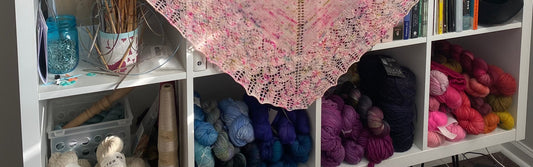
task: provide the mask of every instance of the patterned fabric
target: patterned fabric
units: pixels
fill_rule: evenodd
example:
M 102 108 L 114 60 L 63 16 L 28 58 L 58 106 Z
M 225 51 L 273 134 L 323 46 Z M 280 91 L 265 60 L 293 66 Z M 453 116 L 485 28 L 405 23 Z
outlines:
M 289 110 L 306 108 L 317 99 L 330 87 L 336 84 L 338 77 L 347 71 L 350 66 L 390 31 L 394 25 L 404 17 L 418 0 L 146 0 L 159 12 L 193 44 L 195 48 L 205 54 L 208 60 L 230 75 L 246 89 L 247 93 L 258 98 L 261 103 L 269 103 Z

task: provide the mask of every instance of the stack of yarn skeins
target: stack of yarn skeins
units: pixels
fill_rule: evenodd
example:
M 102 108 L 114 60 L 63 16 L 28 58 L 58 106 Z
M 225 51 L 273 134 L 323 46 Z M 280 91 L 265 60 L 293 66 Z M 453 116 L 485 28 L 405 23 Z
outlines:
M 475 135 L 489 133 L 496 129 L 497 125 L 506 130 L 514 128 L 514 118 L 508 111 L 512 103 L 512 97 L 516 92 L 517 87 L 516 81 L 512 75 L 504 72 L 501 68 L 493 65 L 489 65 L 486 61 L 476 56 L 471 52 L 458 45 L 452 44 L 446 41 L 440 41 L 435 43 L 433 49 L 435 54 L 432 58 L 430 82 L 430 94 L 428 146 L 432 147 L 436 147 L 442 144 L 445 140 L 452 141 L 458 141 L 464 139 L 465 133 Z M 442 135 L 444 134 L 450 134 L 445 131 L 450 131 L 453 135 Z

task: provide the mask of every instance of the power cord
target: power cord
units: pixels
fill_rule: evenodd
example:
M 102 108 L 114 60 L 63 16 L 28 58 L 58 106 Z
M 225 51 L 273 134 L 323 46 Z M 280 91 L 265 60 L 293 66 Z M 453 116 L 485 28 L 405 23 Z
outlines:
M 492 159 L 500 165 L 500 166 L 505 167 L 505 166 L 496 159 L 490 152 L 486 146 L 485 149 Z

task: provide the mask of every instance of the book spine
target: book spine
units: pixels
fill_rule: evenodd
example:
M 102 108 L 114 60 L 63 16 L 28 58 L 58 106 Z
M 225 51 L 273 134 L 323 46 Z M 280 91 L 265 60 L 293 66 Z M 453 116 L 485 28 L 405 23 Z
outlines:
M 478 28 L 478 18 L 479 4 L 479 0 L 474 0 L 474 6 L 473 10 L 474 8 L 473 21 L 473 30 L 477 30 Z
M 403 39 L 403 20 L 399 21 L 397 25 L 393 28 L 393 40 L 399 40 Z
M 418 38 L 420 29 L 419 30 L 420 23 L 420 19 L 419 21 L 420 15 L 420 0 L 419 3 L 415 4 L 411 10 L 411 31 L 410 38 Z
M 471 0 L 463 0 L 463 30 L 468 30 L 472 29 L 472 24 L 471 5 Z
M 448 31 L 448 8 L 449 0 L 443 0 L 443 15 L 444 13 L 443 18 L 443 33 L 447 33 Z
M 437 9 L 438 13 L 438 34 L 442 34 L 443 32 L 443 23 L 444 25 L 443 19 L 444 11 L 443 13 L 444 4 L 444 0 L 438 0 L 439 4 L 438 2 L 438 11 Z
M 456 22 L 455 20 L 456 26 L 455 24 L 456 32 L 461 32 L 463 29 L 463 0 L 456 0 L 456 9 L 455 16 Z
M 422 36 L 427 37 L 427 32 L 428 32 L 427 28 L 428 24 L 427 26 L 428 23 L 427 23 L 429 15 L 428 17 L 428 4 L 426 0 L 420 0 L 424 3 L 422 3 L 423 13 L 421 14 L 422 18 L 421 27 L 422 25 Z
M 457 0 L 449 0 L 448 9 L 448 32 L 455 32 L 456 30 L 456 24 L 455 19 L 456 21 L 455 14 L 456 8 L 455 1 Z
M 403 30 L 403 39 L 409 39 L 410 34 L 411 30 L 410 32 L 411 25 L 410 22 L 411 24 L 411 12 L 410 12 L 404 17 Z

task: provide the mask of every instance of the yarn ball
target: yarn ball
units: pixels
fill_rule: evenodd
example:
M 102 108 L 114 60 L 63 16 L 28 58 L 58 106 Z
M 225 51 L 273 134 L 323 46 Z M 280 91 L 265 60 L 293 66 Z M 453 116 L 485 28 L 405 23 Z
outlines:
M 364 147 L 360 145 L 355 141 L 350 139 L 343 141 L 343 145 L 345 149 L 345 156 L 344 161 L 348 163 L 349 164 L 356 164 L 360 162 L 364 155 Z
M 203 121 L 205 120 L 205 116 L 203 111 L 202 108 L 196 105 L 194 105 L 194 119 L 197 120 Z
M 446 129 L 450 132 L 457 135 L 456 136 L 456 137 L 452 139 L 451 138 L 447 138 L 445 137 L 447 141 L 456 142 L 462 140 L 466 137 L 466 132 L 461 126 L 456 123 L 452 123 L 452 124 L 446 126 Z
M 475 57 L 472 63 L 472 76 L 480 83 L 486 86 L 488 86 L 492 85 L 492 79 L 488 73 L 488 65 L 483 59 Z
M 516 93 L 517 87 L 516 81 L 514 77 L 508 73 L 503 73 L 505 74 L 500 75 L 500 77 L 494 81 L 492 93 L 499 95 L 508 96 L 510 96 Z
M 473 68 L 473 66 L 474 56 L 472 52 L 465 50 L 461 53 L 460 58 L 460 60 L 459 61 L 464 70 L 464 72 L 469 73 L 471 73 Z
M 495 130 L 498 125 L 500 121 L 500 119 L 498 115 L 492 112 L 483 117 L 484 119 L 485 125 L 485 129 L 483 133 L 489 133 Z
M 377 107 L 373 107 L 368 111 L 367 124 L 367 125 L 372 134 L 376 136 L 382 137 L 386 135 L 389 135 L 390 131 L 390 127 L 389 124 L 384 121 L 384 116 L 382 110 Z
M 493 65 L 488 65 L 488 73 L 491 77 L 492 81 L 493 79 L 493 85 L 494 83 L 501 75 L 505 74 L 505 73 L 500 67 Z M 493 86 L 492 84 L 491 86 Z
M 440 106 L 440 103 L 435 97 L 431 96 L 429 98 L 429 111 L 438 111 Z
M 490 88 L 480 83 L 474 78 L 470 78 L 465 90 L 469 95 L 476 97 L 486 97 L 490 92 Z
M 65 167 L 73 165 L 78 165 L 78 158 L 75 152 L 71 151 L 67 151 L 69 152 L 59 153 L 60 152 L 52 153 L 52 154 L 49 159 L 48 164 L 49 167 Z
M 246 162 L 247 166 L 256 167 L 260 166 L 261 162 L 260 152 L 258 147 L 255 142 L 251 142 L 253 143 L 250 143 L 241 148 L 241 149 L 244 154 L 246 158 Z M 252 110 L 251 112 L 253 112 Z
M 310 129 L 310 120 L 306 110 L 295 110 L 288 113 L 292 113 L 294 115 L 294 119 L 289 116 L 289 117 L 293 123 L 295 129 L 297 134 L 309 134 L 311 130 Z
M 508 110 L 512 104 L 512 97 L 510 96 L 500 96 L 494 95 L 490 94 L 492 95 L 487 96 L 485 100 L 491 106 L 493 111 L 496 112 L 502 112 Z
M 329 99 L 322 98 L 322 107 L 321 130 L 321 151 L 322 149 L 321 158 L 321 165 L 325 167 L 334 166 L 339 166 L 345 156 L 345 150 L 342 145 L 340 135 L 343 124 L 342 123 L 341 112 L 338 107 L 336 102 Z
M 492 112 L 492 107 L 487 103 L 486 103 L 484 98 L 476 97 L 470 97 L 471 104 L 472 108 L 476 109 L 482 116 L 484 116 L 491 112 Z
M 92 166 L 88 160 L 86 159 L 78 159 L 78 163 L 80 167 L 92 167 Z
M 430 95 L 435 96 L 442 95 L 446 90 L 448 86 L 449 82 L 447 76 L 441 72 L 437 70 L 431 70 L 430 75 Z
M 360 132 L 363 127 L 362 123 L 359 119 L 359 115 L 357 113 L 351 106 L 347 105 L 346 105 L 342 114 L 343 127 L 342 130 L 342 136 L 345 138 L 354 140 L 358 138 Z
M 207 101 L 203 103 L 202 102 L 202 107 L 205 114 L 205 121 L 212 124 L 215 124 L 216 121 L 220 119 L 221 112 L 220 111 L 217 105 L 217 102 L 213 100 L 214 101 Z
M 108 136 L 110 137 L 106 137 L 98 146 L 96 152 L 96 157 L 98 162 L 103 162 L 101 161 L 105 159 L 103 158 L 111 155 L 114 153 L 118 152 L 118 153 L 122 152 L 123 147 L 124 143 L 123 143 L 122 139 L 116 136 Z
M 447 121 L 448 121 L 448 117 L 445 113 L 437 111 L 431 111 L 429 112 L 428 125 L 428 130 L 431 131 L 436 131 L 437 129 L 437 127 L 446 125 Z
M 217 141 L 218 133 L 215 129 L 212 124 L 202 121 L 198 120 L 194 120 L 194 137 L 197 142 L 205 146 L 210 146 L 216 142 Z
M 446 63 L 441 64 L 448 68 L 458 73 L 462 73 L 463 71 L 463 69 L 460 63 L 460 62 L 457 61 L 453 59 L 448 59 Z
M 215 157 L 222 161 L 227 161 L 231 159 L 232 159 L 235 154 L 235 149 L 233 145 L 229 140 L 228 135 L 225 131 L 221 131 L 216 141 L 213 145 L 212 151 L 213 151 Z
M 235 146 L 240 147 L 241 147 L 253 141 L 254 139 L 254 134 L 253 127 L 250 120 L 244 115 L 240 115 L 242 116 L 237 117 L 230 125 L 228 128 L 228 133 L 230 140 Z
M 463 51 L 463 48 L 459 45 L 454 44 L 450 44 L 449 53 L 450 51 L 450 58 L 451 58 L 457 61 L 460 61 L 460 57 Z
M 428 136 L 427 141 L 428 147 L 437 147 L 444 143 L 446 141 L 444 137 L 440 134 L 434 131 L 428 131 Z
M 503 112 L 495 112 L 495 114 L 497 114 L 500 119 L 500 121 L 499 126 L 504 129 L 506 130 L 510 130 L 514 128 L 515 123 L 514 122 L 514 118 L 509 112 L 505 111 Z
M 460 107 L 461 106 L 463 101 L 461 95 L 456 89 L 452 87 L 448 87 L 447 91 L 443 94 L 439 96 L 435 96 L 435 97 L 437 100 L 438 101 L 445 104 L 450 108 L 452 109 L 456 109 Z
M 307 162 L 308 158 L 312 148 L 312 140 L 310 136 L 308 135 L 298 135 L 297 138 L 298 139 L 291 144 L 290 143 L 290 148 L 289 150 L 294 160 L 298 162 L 303 163 Z
M 397 105 L 391 105 L 386 103 L 382 103 L 380 107 L 384 114 L 384 120 L 389 124 L 390 128 L 390 136 L 392 139 L 395 152 L 401 152 L 409 150 L 412 147 L 414 139 L 414 129 L 415 131 L 414 123 L 416 107 L 414 103 L 410 105 L 401 106 Z
M 260 104 L 255 97 L 254 97 L 246 95 L 243 97 L 243 101 L 248 105 L 251 112 L 250 113 L 250 118 L 252 122 L 253 125 L 255 138 L 262 141 L 268 141 L 272 140 L 273 136 L 273 135 L 270 123 L 268 119 L 269 117 L 269 107 L 266 105 Z
M 367 96 L 366 95 L 362 95 L 359 100 L 358 105 L 356 110 L 358 113 L 360 117 L 363 124 L 366 124 L 367 114 L 369 113 L 367 113 L 373 106 L 372 100 Z
M 476 135 L 482 133 L 484 130 L 485 126 L 483 118 L 479 112 L 474 109 L 470 107 L 470 102 L 467 96 L 464 92 L 460 93 L 462 94 L 463 105 L 459 108 L 453 111 L 453 113 L 456 117 L 459 124 L 467 133 Z
M 386 159 L 392 156 L 394 152 L 394 149 L 392 144 L 392 140 L 389 136 L 381 137 L 370 136 L 368 139 L 368 143 L 366 148 L 365 151 L 365 156 L 369 162 L 368 166 L 374 166 L 374 164 L 377 164 Z
M 215 161 L 212 154 L 211 149 L 210 147 L 199 144 L 196 140 L 194 143 L 194 154 L 195 162 L 196 166 L 201 167 L 214 167 L 215 165 Z
M 296 132 L 293 123 L 289 120 L 285 111 L 286 110 L 280 110 L 282 111 L 278 111 L 278 112 L 272 123 L 272 127 L 276 130 L 281 143 L 284 144 L 290 144 L 296 140 Z

